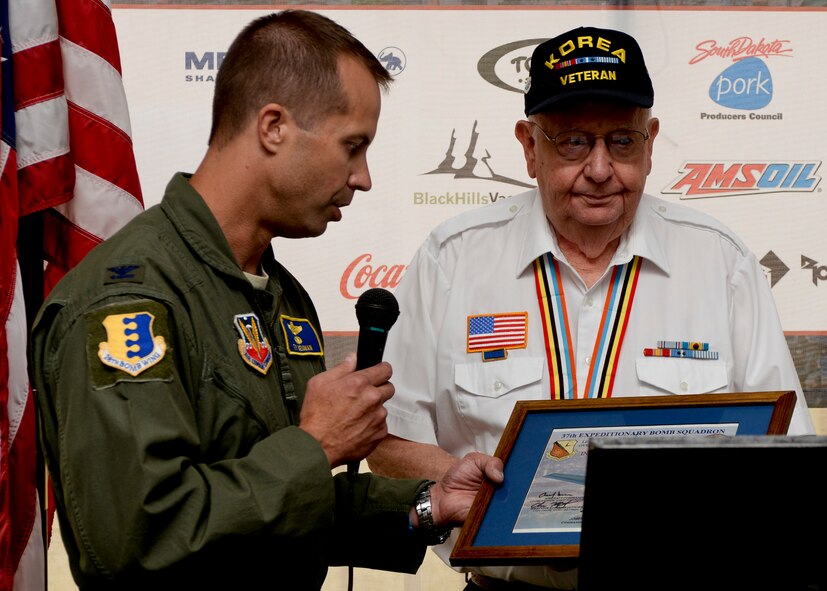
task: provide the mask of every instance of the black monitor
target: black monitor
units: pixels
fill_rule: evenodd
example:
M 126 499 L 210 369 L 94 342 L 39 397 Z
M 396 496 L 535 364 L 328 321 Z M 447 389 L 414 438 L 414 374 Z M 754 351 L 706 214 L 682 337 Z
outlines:
M 580 545 L 579 591 L 606 591 L 624 589 L 639 591 L 784 591 L 827 590 L 827 436 L 763 436 L 662 438 L 596 438 L 589 441 Z

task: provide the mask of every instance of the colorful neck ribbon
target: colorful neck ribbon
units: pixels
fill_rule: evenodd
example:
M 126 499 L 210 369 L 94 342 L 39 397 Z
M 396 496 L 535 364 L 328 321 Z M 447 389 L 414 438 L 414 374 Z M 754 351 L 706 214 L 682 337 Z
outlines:
M 578 398 L 577 378 L 573 360 L 571 334 L 559 264 L 549 252 L 534 261 L 536 287 L 546 346 L 552 399 L 567 399 Z M 617 365 L 631 310 L 641 266 L 641 258 L 636 256 L 628 263 L 614 267 L 603 311 L 600 327 L 597 334 L 583 398 L 607 398 L 611 396 Z

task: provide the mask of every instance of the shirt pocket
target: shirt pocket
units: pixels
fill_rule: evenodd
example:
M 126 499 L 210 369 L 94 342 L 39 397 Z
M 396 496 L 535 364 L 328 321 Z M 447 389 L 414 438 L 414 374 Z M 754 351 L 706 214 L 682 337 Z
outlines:
M 645 384 L 673 394 L 699 394 L 710 393 L 728 386 L 729 381 L 726 363 L 722 360 L 677 359 L 651 358 L 646 357 L 636 359 L 636 368 L 638 379 Z
M 499 398 L 513 391 L 542 381 L 543 363 L 542 358 L 514 358 L 503 361 L 457 364 L 454 368 L 454 378 L 456 386 L 467 393 L 488 398 Z
M 473 448 L 490 454 L 494 452 L 501 435 L 511 415 L 515 403 L 519 400 L 535 400 L 544 398 L 543 385 L 544 359 L 540 358 L 513 357 L 502 361 L 457 364 L 454 368 L 455 395 L 452 402 L 468 442 Z

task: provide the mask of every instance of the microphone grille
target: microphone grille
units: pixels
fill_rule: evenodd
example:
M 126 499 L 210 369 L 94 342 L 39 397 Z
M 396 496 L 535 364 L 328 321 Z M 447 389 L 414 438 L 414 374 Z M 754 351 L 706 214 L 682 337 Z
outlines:
M 398 302 L 392 293 L 382 288 L 372 288 L 361 294 L 355 306 L 357 317 L 360 327 L 377 328 L 386 331 L 390 329 L 395 322 L 399 314 Z

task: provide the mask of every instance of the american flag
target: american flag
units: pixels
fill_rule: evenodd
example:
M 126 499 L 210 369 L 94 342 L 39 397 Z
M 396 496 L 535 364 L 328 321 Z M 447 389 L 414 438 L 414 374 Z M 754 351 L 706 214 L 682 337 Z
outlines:
M 45 587 L 45 555 L 38 488 L 34 401 L 28 377 L 26 310 L 19 263 L 25 256 L 46 260 L 43 282 L 45 293 L 94 246 L 106 239 L 144 208 L 132 147 L 131 132 L 111 5 L 103 0 L 2 0 L 0 4 L 0 139 L 0 364 L 0 591 L 43 591 Z M 40 212 L 43 222 L 43 242 L 27 235 L 18 239 L 18 219 Z M 38 307 L 42 294 L 26 294 L 30 308 Z
M 525 346 L 527 334 L 527 312 L 511 313 L 468 316 L 467 352 L 479 352 L 500 349 L 520 348 Z

